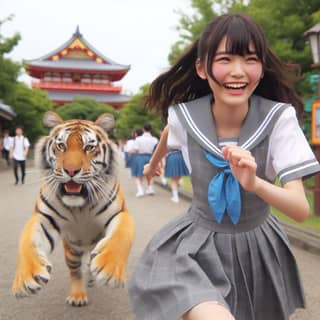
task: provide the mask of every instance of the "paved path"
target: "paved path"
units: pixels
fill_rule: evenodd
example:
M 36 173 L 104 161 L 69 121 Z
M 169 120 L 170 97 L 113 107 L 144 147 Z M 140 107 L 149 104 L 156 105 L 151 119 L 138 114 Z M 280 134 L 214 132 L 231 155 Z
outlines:
M 75 308 L 67 306 L 64 301 L 68 291 L 68 273 L 65 265 L 61 245 L 50 258 L 54 268 L 52 278 L 48 285 L 36 296 L 20 300 L 16 300 L 10 293 L 10 289 L 15 269 L 17 248 L 17 244 L 21 230 L 31 213 L 34 205 L 34 201 L 38 188 L 38 173 L 32 168 L 28 170 L 25 185 L 13 186 L 13 172 L 0 170 L 0 320 L 100 320 L 133 320 L 130 311 L 126 289 L 109 289 L 105 287 L 88 289 L 90 302 L 88 306 L 83 308 Z M 178 205 L 171 203 L 169 193 L 161 188 L 156 188 L 156 196 L 136 199 L 133 181 L 128 179 L 128 171 L 122 170 L 122 186 L 126 194 L 128 206 L 136 222 L 137 236 L 129 261 L 129 275 L 131 274 L 134 264 L 149 239 L 162 225 L 187 208 L 189 204 L 184 200 Z M 320 257 L 295 248 L 294 252 L 297 258 L 305 287 L 308 306 L 307 310 L 299 311 L 293 316 L 291 320 L 320 320 Z

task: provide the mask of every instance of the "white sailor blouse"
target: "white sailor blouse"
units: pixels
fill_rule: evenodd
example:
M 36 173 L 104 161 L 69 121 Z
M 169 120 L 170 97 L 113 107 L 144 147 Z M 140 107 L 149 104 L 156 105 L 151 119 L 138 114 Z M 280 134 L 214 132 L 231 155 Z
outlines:
M 168 148 L 180 148 L 182 152 L 185 162 L 190 172 L 192 169 L 188 153 L 187 132 L 193 136 L 202 146 L 202 147 L 218 157 L 222 157 L 221 150 L 222 146 L 229 143 L 235 144 L 236 143 L 244 149 L 250 150 L 255 146 L 268 134 L 269 140 L 265 171 L 265 176 L 271 181 L 278 177 L 282 185 L 291 180 L 309 175 L 319 171 L 320 167 L 318 162 L 304 134 L 299 125 L 294 107 L 283 103 L 276 102 L 254 95 L 250 98 L 249 109 L 243 128 L 241 130 L 241 136 L 238 141 L 233 138 L 228 141 L 224 140 L 220 141 L 215 132 L 214 121 L 209 125 L 200 122 L 200 119 L 209 118 L 213 119 L 211 108 L 211 94 L 197 100 L 198 103 L 189 108 L 183 103 L 169 108 L 168 124 L 169 128 L 168 141 Z M 203 112 L 207 115 L 198 115 Z

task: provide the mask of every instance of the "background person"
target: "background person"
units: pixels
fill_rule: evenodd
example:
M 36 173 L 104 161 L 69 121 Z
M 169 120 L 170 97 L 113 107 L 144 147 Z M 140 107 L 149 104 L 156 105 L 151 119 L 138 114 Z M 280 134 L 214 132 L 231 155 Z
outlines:
M 135 139 L 134 153 L 136 153 L 134 157 L 135 167 L 133 171 L 133 175 L 136 179 L 137 192 L 136 196 L 140 197 L 144 195 L 143 182 L 143 171 L 144 167 L 150 160 L 152 154 L 157 143 L 158 143 L 158 139 L 151 134 L 152 128 L 150 124 L 145 124 L 143 128 L 143 134 Z M 152 177 L 146 177 L 147 185 L 146 194 L 151 195 L 155 194 L 152 184 Z
M 10 161 L 9 157 L 10 151 L 10 146 L 12 142 L 12 137 L 10 137 L 9 132 L 8 130 L 4 130 L 3 135 L 1 146 L 3 158 L 6 160 L 8 166 L 10 165 Z
M 167 155 L 165 161 L 165 165 L 164 176 L 169 179 L 170 177 L 170 185 L 172 194 L 171 201 L 178 203 L 179 201 L 179 187 L 180 181 L 182 176 L 188 176 L 189 174 L 188 168 L 187 168 L 183 158 L 181 150 L 170 150 Z
M 26 160 L 28 153 L 30 145 L 28 138 L 23 135 L 23 128 L 21 127 L 17 127 L 15 131 L 16 135 L 13 137 L 10 149 L 10 159 L 13 159 L 13 167 L 15 179 L 15 184 L 16 186 L 19 182 L 18 167 L 20 167 L 21 173 L 21 183 L 24 184 L 25 180 L 26 170 L 25 172 L 26 166 Z

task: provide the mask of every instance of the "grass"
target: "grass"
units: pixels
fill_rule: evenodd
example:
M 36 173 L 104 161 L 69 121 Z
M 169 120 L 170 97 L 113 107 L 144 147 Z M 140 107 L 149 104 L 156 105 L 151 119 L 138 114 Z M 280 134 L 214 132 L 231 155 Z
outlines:
M 314 231 L 318 232 L 320 235 L 320 216 L 316 216 L 312 214 L 303 222 L 297 222 L 279 211 L 277 209 L 273 208 L 272 213 L 281 220 L 288 223 L 311 229 Z M 314 211 L 313 204 L 313 193 L 312 189 L 314 188 L 314 179 L 313 177 L 311 178 L 306 180 L 304 183 L 306 191 L 307 198 L 310 206 L 310 211 L 312 212 Z M 189 177 L 183 177 L 183 190 L 184 190 L 191 193 L 192 191 L 192 187 L 191 182 Z

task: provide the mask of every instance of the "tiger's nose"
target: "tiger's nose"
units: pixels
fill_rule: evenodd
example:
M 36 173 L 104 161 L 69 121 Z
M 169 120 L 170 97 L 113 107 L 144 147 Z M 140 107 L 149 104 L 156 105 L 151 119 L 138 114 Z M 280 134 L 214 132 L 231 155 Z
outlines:
M 64 171 L 71 177 L 75 176 L 76 174 L 80 172 L 80 169 L 73 168 L 67 167 L 69 168 L 64 168 Z

